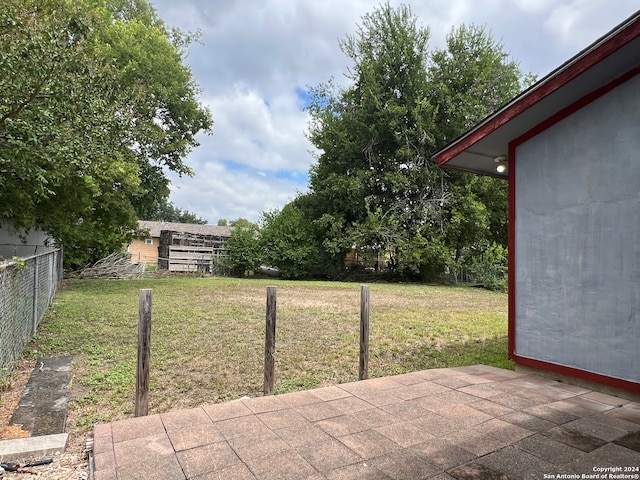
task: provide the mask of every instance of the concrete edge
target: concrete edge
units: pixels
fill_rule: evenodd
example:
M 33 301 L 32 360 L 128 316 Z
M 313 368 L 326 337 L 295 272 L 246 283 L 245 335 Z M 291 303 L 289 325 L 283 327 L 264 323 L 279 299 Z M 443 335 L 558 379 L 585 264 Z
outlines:
M 522 365 L 515 363 L 515 371 L 524 373 L 533 374 L 549 379 L 572 385 L 621 398 L 635 402 L 640 402 L 640 394 L 590 381 L 549 371 Z
M 0 461 L 20 461 L 29 458 L 35 458 L 64 452 L 68 439 L 68 433 L 57 434 L 6 440 L 0 440 Z

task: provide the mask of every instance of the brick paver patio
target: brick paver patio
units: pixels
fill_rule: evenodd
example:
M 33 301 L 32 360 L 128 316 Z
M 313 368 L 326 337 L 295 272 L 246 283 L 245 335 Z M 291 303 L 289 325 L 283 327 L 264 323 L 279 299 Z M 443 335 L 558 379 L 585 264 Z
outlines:
M 526 479 L 573 478 L 640 478 L 640 403 L 549 380 L 538 376 L 484 366 L 429 370 L 281 395 L 240 400 L 98 425 L 94 429 L 94 480 L 208 480 L 389 479 L 406 480 Z

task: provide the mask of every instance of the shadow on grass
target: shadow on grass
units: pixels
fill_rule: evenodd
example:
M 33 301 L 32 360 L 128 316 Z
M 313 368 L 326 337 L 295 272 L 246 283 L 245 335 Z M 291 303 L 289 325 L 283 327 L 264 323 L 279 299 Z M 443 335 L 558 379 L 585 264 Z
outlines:
M 406 351 L 403 357 L 396 362 L 397 371 L 407 372 L 438 368 L 465 366 L 480 364 L 513 370 L 515 364 L 507 357 L 508 340 L 505 336 L 483 340 L 473 340 L 465 342 L 452 344 L 438 348 L 427 345 L 423 345 L 417 348 Z

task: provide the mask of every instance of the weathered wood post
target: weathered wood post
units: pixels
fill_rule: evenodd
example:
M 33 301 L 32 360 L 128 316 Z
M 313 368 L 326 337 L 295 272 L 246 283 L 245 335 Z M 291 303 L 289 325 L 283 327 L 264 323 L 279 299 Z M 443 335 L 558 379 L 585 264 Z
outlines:
M 276 314 L 277 286 L 268 286 L 267 291 L 266 317 L 265 352 L 264 377 L 264 395 L 273 395 L 274 391 L 275 348 Z
M 149 378 L 150 370 L 151 323 L 152 315 L 152 289 L 141 289 L 139 299 L 139 315 L 138 350 L 136 388 L 135 413 L 136 417 L 147 415 L 148 411 Z
M 361 302 L 360 325 L 360 350 L 359 373 L 359 380 L 364 380 L 368 378 L 369 341 L 369 330 L 370 308 L 370 287 L 364 284 L 361 288 Z

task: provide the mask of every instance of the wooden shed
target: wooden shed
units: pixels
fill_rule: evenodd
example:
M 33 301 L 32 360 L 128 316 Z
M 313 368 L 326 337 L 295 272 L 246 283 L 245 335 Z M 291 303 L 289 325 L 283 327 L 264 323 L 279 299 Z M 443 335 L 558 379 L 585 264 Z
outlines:
M 640 11 L 633 16 L 562 65 L 437 154 L 434 159 L 440 166 L 508 179 L 509 199 L 509 354 L 518 368 L 531 367 L 576 383 L 589 382 L 640 394 L 640 74 Z
M 150 221 L 139 221 L 140 230 L 148 230 L 149 238 L 136 240 L 129 245 L 128 249 L 133 262 L 152 264 L 157 263 L 158 268 L 171 271 L 186 272 L 198 271 L 211 272 L 215 262 L 226 256 L 226 242 L 229 238 L 231 233 L 231 227 L 222 226 Z

